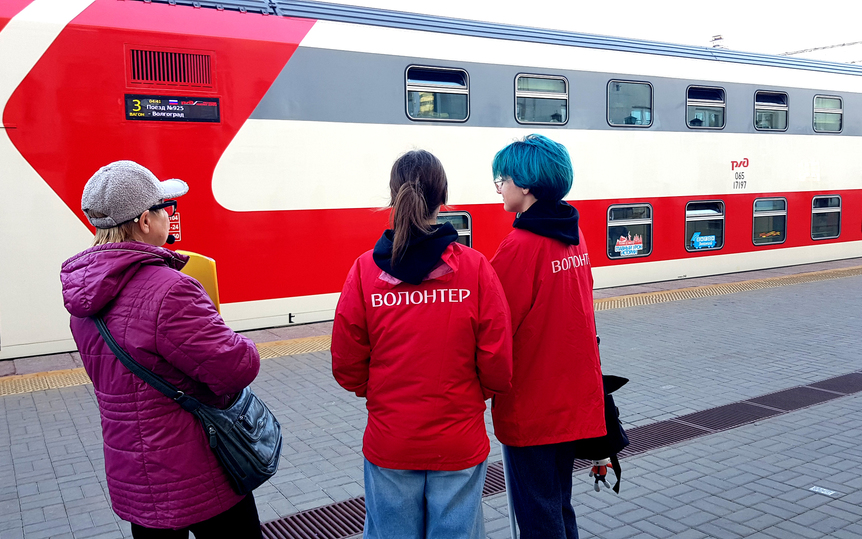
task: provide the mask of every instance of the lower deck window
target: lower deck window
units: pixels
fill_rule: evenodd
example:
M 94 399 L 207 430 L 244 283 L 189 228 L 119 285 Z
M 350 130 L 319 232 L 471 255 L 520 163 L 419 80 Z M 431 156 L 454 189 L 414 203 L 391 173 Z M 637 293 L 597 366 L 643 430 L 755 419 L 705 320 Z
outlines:
M 471 217 L 469 213 L 465 212 L 439 212 L 437 219 L 437 223 L 442 224 L 447 222 L 451 223 L 458 233 L 458 237 L 456 241 L 468 247 L 472 247 L 472 234 Z
M 724 204 L 720 201 L 711 201 L 707 202 L 691 202 L 686 205 L 686 251 L 693 251 L 717 250 L 723 248 L 724 236 Z
M 607 230 L 607 253 L 609 258 L 614 259 L 647 256 L 651 253 L 652 241 L 652 207 L 647 204 L 611 206 L 608 211 Z
M 841 198 L 838 196 L 819 196 L 812 199 L 812 213 L 811 236 L 813 240 L 836 238 L 840 236 L 841 206 Z
M 753 243 L 756 245 L 762 245 L 783 243 L 786 239 L 787 213 L 787 204 L 785 199 L 781 198 L 772 198 L 770 199 L 756 199 L 754 203 L 753 232 Z

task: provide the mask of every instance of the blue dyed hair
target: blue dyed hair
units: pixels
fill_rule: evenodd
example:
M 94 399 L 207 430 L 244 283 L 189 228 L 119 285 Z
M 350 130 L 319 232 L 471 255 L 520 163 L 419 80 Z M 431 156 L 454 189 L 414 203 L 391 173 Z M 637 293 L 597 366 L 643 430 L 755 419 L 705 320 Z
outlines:
M 570 191 L 573 181 L 573 167 L 566 147 L 539 134 L 531 134 L 520 140 L 512 143 L 502 149 L 495 155 L 492 165 L 493 177 L 511 177 L 515 185 L 522 188 L 528 188 L 537 199 L 559 201 Z

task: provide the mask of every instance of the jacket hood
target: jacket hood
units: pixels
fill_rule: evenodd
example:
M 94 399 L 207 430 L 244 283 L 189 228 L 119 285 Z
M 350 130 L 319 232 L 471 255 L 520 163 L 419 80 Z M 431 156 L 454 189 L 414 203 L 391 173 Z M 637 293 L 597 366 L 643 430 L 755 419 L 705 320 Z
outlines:
M 451 243 L 457 240 L 458 233 L 449 222 L 439 225 L 433 225 L 431 234 L 424 235 L 413 235 L 408 242 L 408 246 L 399 262 L 393 267 L 391 263 L 393 247 L 394 231 L 390 229 L 386 230 L 376 244 L 373 251 L 373 258 L 376 264 L 380 269 L 402 281 L 415 285 L 421 284 L 424 277 L 430 273 L 440 260 L 442 254 Z
M 75 317 L 84 317 L 95 315 L 104 309 L 120 292 L 142 266 L 153 265 L 163 265 L 178 270 L 182 269 L 188 261 L 188 257 L 163 248 L 139 242 L 123 242 L 96 246 L 79 253 L 62 264 L 60 277 L 65 308 Z
M 518 215 L 513 224 L 513 228 L 520 228 L 542 236 L 558 240 L 571 245 L 579 245 L 579 234 L 578 227 L 579 215 L 577 210 L 572 206 L 564 201 L 537 200 L 528 210 Z

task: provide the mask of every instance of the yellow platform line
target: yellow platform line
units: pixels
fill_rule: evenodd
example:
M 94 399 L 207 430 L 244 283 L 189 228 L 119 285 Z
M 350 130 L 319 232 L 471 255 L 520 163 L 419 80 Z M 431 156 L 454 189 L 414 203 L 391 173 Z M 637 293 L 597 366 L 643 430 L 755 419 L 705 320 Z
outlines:
M 862 275 L 862 266 L 828 270 L 731 283 L 710 285 L 673 290 L 636 294 L 595 300 L 594 304 L 597 311 L 655 304 L 697 298 L 725 295 L 734 293 L 849 277 Z M 83 368 L 78 368 L 30 374 L 0 377 L 0 396 L 11 395 L 51 389 L 83 385 L 91 382 Z M 318 336 L 262 343 L 256 345 L 262 359 L 268 359 L 329 350 L 331 342 L 330 335 Z

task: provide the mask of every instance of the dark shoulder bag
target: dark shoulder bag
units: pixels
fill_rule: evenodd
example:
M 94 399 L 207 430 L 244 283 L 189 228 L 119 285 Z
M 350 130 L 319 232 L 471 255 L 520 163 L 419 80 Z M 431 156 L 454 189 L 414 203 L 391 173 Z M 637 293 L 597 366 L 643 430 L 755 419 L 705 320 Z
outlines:
M 209 445 L 227 473 L 236 492 L 241 495 L 247 494 L 265 482 L 276 473 L 282 445 L 282 435 L 279 421 L 249 387 L 244 388 L 229 407 L 223 410 L 207 405 L 184 393 L 162 378 L 138 363 L 122 348 L 115 341 L 101 317 L 93 317 L 100 334 L 121 363 L 133 373 L 199 419 L 209 440 Z

